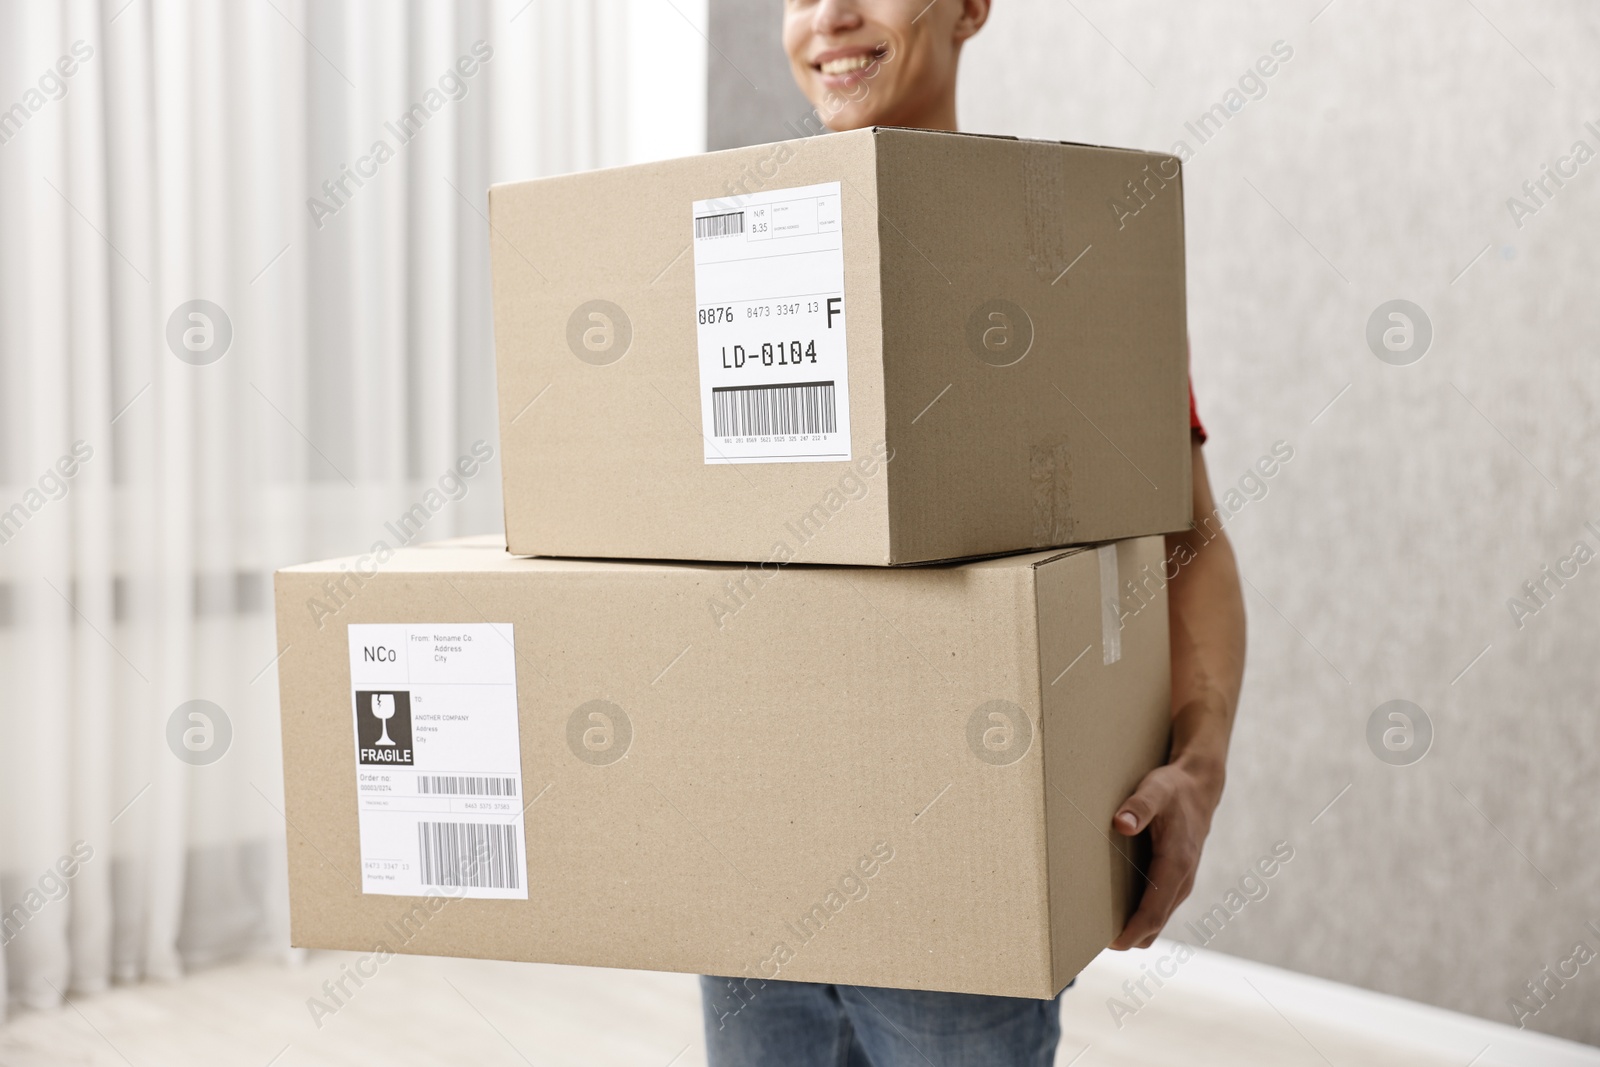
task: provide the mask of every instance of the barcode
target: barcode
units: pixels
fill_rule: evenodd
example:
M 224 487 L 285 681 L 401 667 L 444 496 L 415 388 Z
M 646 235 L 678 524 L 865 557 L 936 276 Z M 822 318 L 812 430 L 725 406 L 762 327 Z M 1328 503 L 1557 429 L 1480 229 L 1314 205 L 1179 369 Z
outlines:
M 516 779 L 510 777 L 455 776 L 421 775 L 418 779 L 418 794 L 451 794 L 473 796 L 516 796 Z
M 744 211 L 694 218 L 696 239 L 740 234 L 744 233 Z
M 735 437 L 832 433 L 836 431 L 836 414 L 833 381 L 759 387 L 729 387 L 713 389 L 714 436 Z
M 454 886 L 508 889 L 518 889 L 517 825 L 512 824 L 448 823 L 420 822 L 418 826 L 421 863 L 421 883 L 425 886 Z

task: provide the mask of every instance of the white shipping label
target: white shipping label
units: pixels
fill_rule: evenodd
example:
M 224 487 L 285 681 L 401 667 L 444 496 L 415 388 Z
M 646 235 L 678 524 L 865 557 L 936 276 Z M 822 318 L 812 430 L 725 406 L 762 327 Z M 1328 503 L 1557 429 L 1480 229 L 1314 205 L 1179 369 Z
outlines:
M 695 201 L 693 212 L 698 341 L 705 463 L 845 461 L 851 459 L 840 182 Z
M 421 895 L 429 889 L 449 896 L 494 899 L 528 899 L 523 787 L 512 624 L 351 624 L 348 629 L 355 735 L 362 888 L 366 894 Z

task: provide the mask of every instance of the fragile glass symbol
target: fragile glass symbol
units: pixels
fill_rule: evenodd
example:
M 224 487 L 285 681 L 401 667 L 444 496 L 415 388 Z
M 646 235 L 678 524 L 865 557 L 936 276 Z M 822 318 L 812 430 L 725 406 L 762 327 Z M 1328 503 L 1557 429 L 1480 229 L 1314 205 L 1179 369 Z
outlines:
M 375 744 L 391 746 L 397 744 L 387 735 L 387 721 L 394 716 L 395 712 L 394 694 L 373 694 L 371 698 L 371 710 L 374 717 L 378 719 L 382 725 L 381 735 Z

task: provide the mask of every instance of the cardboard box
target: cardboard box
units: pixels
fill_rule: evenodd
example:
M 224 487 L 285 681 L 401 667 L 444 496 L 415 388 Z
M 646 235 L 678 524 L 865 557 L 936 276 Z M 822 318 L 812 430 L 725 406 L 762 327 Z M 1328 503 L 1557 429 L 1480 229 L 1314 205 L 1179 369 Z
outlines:
M 1182 182 L 1176 157 L 1063 143 L 878 127 L 664 162 L 496 186 L 489 191 L 506 531 L 513 554 L 897 565 L 1138 536 L 1185 528 L 1191 513 Z
M 1117 806 L 1164 756 L 1169 726 L 1169 665 L 1161 538 L 923 568 L 758 567 L 517 559 L 495 541 L 455 543 L 284 569 L 276 580 L 293 944 L 297 946 L 464 956 L 1042 997 L 1052 996 L 1118 933 L 1143 883 L 1127 842 L 1110 829 Z M 424 887 L 430 879 L 484 882 L 473 889 Z

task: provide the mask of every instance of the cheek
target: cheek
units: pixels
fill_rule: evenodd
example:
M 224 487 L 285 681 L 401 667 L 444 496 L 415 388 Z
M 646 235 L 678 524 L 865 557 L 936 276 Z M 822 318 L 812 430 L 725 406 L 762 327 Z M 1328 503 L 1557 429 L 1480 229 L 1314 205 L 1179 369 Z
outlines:
M 793 61 L 797 53 L 803 52 L 805 43 L 809 35 L 807 28 L 796 19 L 792 17 L 785 17 L 782 24 L 782 44 L 786 52 Z
M 904 48 L 891 64 L 886 65 L 880 76 L 879 80 L 892 85 L 896 98 L 913 98 L 928 91 L 928 87 L 940 84 L 947 79 L 936 58 L 916 49 Z
M 848 95 L 843 97 L 846 101 L 847 106 L 859 111 L 880 111 L 888 101 L 895 99 L 899 90 L 895 72 L 881 66 L 874 77 L 861 81 L 847 90 Z

